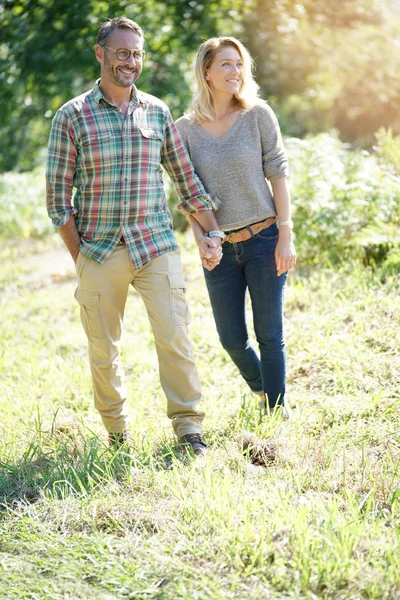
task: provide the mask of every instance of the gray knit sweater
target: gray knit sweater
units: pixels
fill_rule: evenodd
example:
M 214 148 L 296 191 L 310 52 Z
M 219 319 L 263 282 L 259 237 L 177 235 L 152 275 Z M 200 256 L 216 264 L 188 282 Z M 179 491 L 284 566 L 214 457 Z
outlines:
M 249 111 L 240 113 L 230 130 L 226 134 L 219 138 L 208 133 L 198 123 L 185 116 L 177 120 L 176 125 L 196 171 L 208 193 L 222 201 L 222 206 L 215 214 L 220 229 L 226 231 L 237 229 L 275 215 L 276 211 L 270 187 L 265 178 L 270 179 L 285 177 L 288 173 L 287 160 L 276 116 L 267 104 L 259 103 Z

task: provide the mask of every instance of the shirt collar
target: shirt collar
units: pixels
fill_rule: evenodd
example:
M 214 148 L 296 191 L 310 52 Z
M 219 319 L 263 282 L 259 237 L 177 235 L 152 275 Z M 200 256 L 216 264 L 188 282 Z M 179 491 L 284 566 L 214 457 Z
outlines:
M 146 103 L 148 102 L 140 91 L 136 87 L 133 83 L 132 88 L 132 95 L 130 104 L 130 108 L 136 108 L 139 103 Z M 104 95 L 99 86 L 100 82 L 98 78 L 93 89 L 93 95 L 95 100 L 99 105 L 101 100 L 108 103 Z

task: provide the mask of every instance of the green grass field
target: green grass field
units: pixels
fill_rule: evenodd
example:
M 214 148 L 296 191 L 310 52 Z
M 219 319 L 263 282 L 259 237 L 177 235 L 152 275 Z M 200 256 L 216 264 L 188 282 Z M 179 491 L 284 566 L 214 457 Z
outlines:
M 219 345 L 201 271 L 190 236 L 180 239 L 193 323 L 190 329 L 204 390 L 205 434 L 211 448 L 208 456 L 193 460 L 177 448 L 165 410 L 153 340 L 140 298 L 132 291 L 127 306 L 123 350 L 133 443 L 131 454 L 110 451 L 92 400 L 86 343 L 73 293 L 76 285 L 72 265 L 61 260 L 63 253 L 48 255 L 49 248 L 61 248 L 58 237 L 41 241 L 1 241 L 0 311 L 0 409 L 0 599 L 62 600 L 160 599 L 164 600 L 359 599 L 400 599 L 400 429 L 399 286 L 395 278 L 383 285 L 371 271 L 354 268 L 298 268 L 288 279 L 285 322 L 288 359 L 288 401 L 295 413 L 291 421 L 260 417 L 257 399 L 251 395 Z

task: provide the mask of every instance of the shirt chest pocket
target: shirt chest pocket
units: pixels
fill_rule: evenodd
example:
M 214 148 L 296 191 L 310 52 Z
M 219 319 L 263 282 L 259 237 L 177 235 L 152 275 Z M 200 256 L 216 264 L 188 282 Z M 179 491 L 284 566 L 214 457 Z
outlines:
M 102 145 L 107 145 L 113 142 L 113 136 L 110 131 L 89 132 L 85 132 L 81 134 L 81 148 L 85 150 L 92 147 L 96 148 L 97 146 Z
M 146 127 L 140 127 L 140 130 L 143 137 L 147 139 L 151 139 L 163 141 L 163 134 L 162 132 L 155 129 L 150 128 Z
M 142 148 L 144 157 L 148 158 L 149 162 L 158 166 L 159 168 L 161 157 L 161 150 L 163 145 L 164 137 L 162 132 L 156 129 L 145 127 L 140 127 L 140 141 Z
M 118 147 L 115 138 L 111 132 L 104 131 L 91 133 L 85 132 L 81 137 L 81 142 L 78 161 L 85 169 L 89 176 L 104 173 L 104 166 L 117 159 Z

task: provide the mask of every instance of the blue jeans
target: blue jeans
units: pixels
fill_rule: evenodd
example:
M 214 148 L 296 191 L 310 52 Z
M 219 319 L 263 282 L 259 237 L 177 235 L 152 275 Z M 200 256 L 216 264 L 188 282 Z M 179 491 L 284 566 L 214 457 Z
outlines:
M 228 353 L 252 391 L 260 394 L 265 393 L 267 402 L 271 409 L 284 403 L 286 367 L 285 347 L 283 337 L 283 297 L 287 273 L 278 277 L 274 255 L 278 237 L 278 227 L 274 224 L 248 240 L 234 244 L 227 242 L 223 243 L 223 257 L 220 264 L 212 271 L 204 270 L 206 282 L 217 329 L 222 346 Z M 249 341 L 245 312 L 247 289 L 250 294 L 253 315 L 254 329 L 259 348 L 260 359 Z

